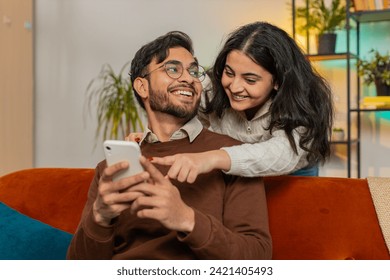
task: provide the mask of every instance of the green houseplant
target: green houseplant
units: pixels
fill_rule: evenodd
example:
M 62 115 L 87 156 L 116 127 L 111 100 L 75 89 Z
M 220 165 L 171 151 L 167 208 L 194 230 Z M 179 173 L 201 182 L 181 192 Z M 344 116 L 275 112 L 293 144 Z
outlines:
M 90 81 L 86 91 L 88 106 L 91 111 L 92 107 L 97 109 L 97 121 L 96 138 L 102 133 L 103 139 L 124 139 L 130 132 L 139 131 L 144 129 L 141 118 L 139 107 L 133 93 L 131 82 L 129 77 L 123 77 L 123 72 L 130 63 L 126 63 L 117 75 L 109 64 L 104 64 L 98 76 Z
M 339 127 L 334 127 L 332 130 L 332 135 L 331 140 L 334 141 L 344 141 L 345 139 L 345 133 L 343 128 Z
M 307 5 L 301 7 L 297 7 L 296 11 L 297 23 L 298 26 L 297 31 L 302 34 L 308 34 L 309 31 L 313 31 L 313 34 L 317 36 L 318 54 L 325 54 L 334 53 L 336 40 L 336 30 L 343 28 L 346 17 L 346 9 L 345 0 L 333 0 L 328 7 L 323 0 L 310 0 Z
M 389 53 L 383 55 L 376 50 L 371 49 L 369 53 L 372 54 L 372 58 L 367 60 L 360 59 L 357 61 L 358 73 L 363 79 L 364 84 L 368 85 L 375 84 L 378 96 L 385 95 L 390 96 L 390 57 Z

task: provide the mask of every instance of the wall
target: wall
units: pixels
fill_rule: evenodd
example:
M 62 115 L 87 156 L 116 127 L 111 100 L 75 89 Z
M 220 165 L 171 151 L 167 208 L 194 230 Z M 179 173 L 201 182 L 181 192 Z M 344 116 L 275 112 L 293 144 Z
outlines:
M 278 25 L 290 33 L 291 29 L 291 17 L 285 0 L 272 1 L 264 0 L 201 0 L 197 1 L 183 0 L 65 0 L 35 0 L 35 76 L 36 80 L 35 93 L 35 167 L 49 166 L 70 167 L 92 167 L 103 158 L 100 139 L 94 150 L 96 122 L 93 113 L 90 117 L 85 111 L 85 90 L 88 84 L 99 72 L 102 65 L 109 62 L 117 71 L 133 57 L 136 50 L 143 44 L 168 31 L 179 29 L 189 34 L 193 39 L 197 56 L 201 64 L 210 65 L 220 47 L 223 37 L 236 26 L 258 20 L 265 20 Z
M 0 176 L 14 170 L 29 168 L 33 167 L 33 46 L 33 33 L 30 27 L 33 19 L 33 0 L 0 0 L 0 93 Z

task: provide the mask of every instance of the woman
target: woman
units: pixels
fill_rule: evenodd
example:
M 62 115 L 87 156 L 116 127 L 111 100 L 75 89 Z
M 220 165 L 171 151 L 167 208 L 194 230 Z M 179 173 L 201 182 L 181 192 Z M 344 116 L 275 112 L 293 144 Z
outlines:
M 246 177 L 288 174 L 314 176 L 318 176 L 318 164 L 324 162 L 330 155 L 330 136 L 333 119 L 333 107 L 330 88 L 327 83 L 313 68 L 293 39 L 286 32 L 275 26 L 265 22 L 256 22 L 242 26 L 229 35 L 210 72 L 211 86 L 206 87 L 203 105 L 199 116 L 205 127 L 240 140 L 247 144 L 196 154 L 182 154 L 161 158 L 153 158 L 152 162 L 171 166 L 167 176 L 180 181 L 194 182 L 198 175 L 216 169 L 224 170 L 228 174 L 240 175 Z

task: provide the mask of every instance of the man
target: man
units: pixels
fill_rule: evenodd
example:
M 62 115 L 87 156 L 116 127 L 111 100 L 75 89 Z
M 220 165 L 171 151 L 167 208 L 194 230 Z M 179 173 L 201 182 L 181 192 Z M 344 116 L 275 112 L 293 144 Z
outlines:
M 263 181 L 258 178 L 244 178 L 227 175 L 218 170 L 199 176 L 193 184 L 171 181 L 166 175 L 168 168 L 164 166 L 154 166 L 147 158 L 157 157 L 186 152 L 201 152 L 212 149 L 239 144 L 237 140 L 205 130 L 196 117 L 202 89 L 201 83 L 205 74 L 193 55 L 192 42 L 186 34 L 177 31 L 168 33 L 145 45 L 136 53 L 131 66 L 131 79 L 137 99 L 146 111 L 148 119 L 148 127 L 141 142 L 142 157 L 140 161 L 145 171 L 136 175 L 113 182 L 112 175 L 129 166 L 125 162 L 107 167 L 105 161 L 98 164 L 95 177 L 90 187 L 88 199 L 79 226 L 68 250 L 68 259 L 267 259 L 271 258 L 271 239 L 269 233 L 266 202 Z

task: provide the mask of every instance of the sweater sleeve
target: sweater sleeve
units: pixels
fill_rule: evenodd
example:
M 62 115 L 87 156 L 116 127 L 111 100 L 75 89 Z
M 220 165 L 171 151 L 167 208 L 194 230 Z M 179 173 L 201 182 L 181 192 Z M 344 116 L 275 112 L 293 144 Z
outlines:
M 113 250 L 112 240 L 113 236 L 113 230 L 112 226 L 106 227 L 101 226 L 94 221 L 92 211 L 92 207 L 97 195 L 98 184 L 100 176 L 100 170 L 101 166 L 99 165 L 96 169 L 94 178 L 89 189 L 88 198 L 85 207 L 84 207 L 79 225 L 73 237 L 67 253 L 67 259 L 111 259 Z
M 284 131 L 279 130 L 274 132 L 271 138 L 263 142 L 248 144 L 244 144 L 236 146 L 221 148 L 227 152 L 231 160 L 231 169 L 225 173 L 229 174 L 248 177 L 259 176 L 268 176 L 288 174 L 304 167 L 308 164 L 306 159 L 307 153 L 303 149 L 299 147 L 300 136 L 298 131 L 294 130 L 293 134 L 298 153 L 295 153 L 291 147 Z
M 272 255 L 272 243 L 269 231 L 267 206 L 266 201 L 264 186 L 262 179 L 256 178 L 235 177 L 232 183 L 228 187 L 224 200 L 224 206 L 223 223 L 211 215 L 207 215 L 195 210 L 195 226 L 193 231 L 189 234 L 185 236 L 179 236 L 179 240 L 186 243 L 192 250 L 196 254 L 199 259 L 271 259 Z

